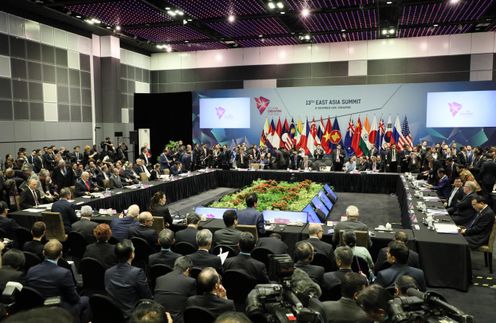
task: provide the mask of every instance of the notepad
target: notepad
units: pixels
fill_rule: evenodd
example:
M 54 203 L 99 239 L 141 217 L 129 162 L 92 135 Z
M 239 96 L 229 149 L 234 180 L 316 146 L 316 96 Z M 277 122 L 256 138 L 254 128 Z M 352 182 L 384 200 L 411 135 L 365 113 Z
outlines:
M 458 234 L 458 228 L 455 224 L 447 223 L 434 223 L 434 226 L 437 233 L 448 234 Z

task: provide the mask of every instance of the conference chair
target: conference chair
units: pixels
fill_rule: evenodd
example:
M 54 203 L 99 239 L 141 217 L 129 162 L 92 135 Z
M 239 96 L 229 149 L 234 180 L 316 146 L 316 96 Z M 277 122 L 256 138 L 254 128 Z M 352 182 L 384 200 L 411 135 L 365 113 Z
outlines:
M 480 246 L 477 250 L 482 252 L 484 253 L 484 257 L 485 267 L 489 266 L 489 271 L 492 275 L 493 271 L 493 261 L 492 259 L 494 244 L 496 236 L 496 222 L 493 226 L 487 245 Z
M 352 270 L 357 273 L 362 273 L 366 275 L 369 279 L 369 274 L 370 272 L 369 267 L 366 260 L 360 257 L 354 256 L 353 255 Z
M 122 311 L 110 297 L 103 295 L 99 294 L 95 294 L 90 297 L 89 302 L 91 308 L 92 316 L 92 323 L 115 323 L 126 322 L 124 315 Z
M 24 245 L 25 242 L 33 240 L 32 239 L 32 235 L 30 231 L 30 230 L 27 229 L 22 227 L 18 227 L 20 228 L 15 229 L 15 239 L 17 248 L 22 249 Z
M 153 291 L 155 287 L 156 281 L 157 278 L 161 276 L 165 275 L 169 273 L 173 270 L 172 268 L 166 265 L 162 264 L 156 264 L 151 266 L 149 271 L 150 285 L 151 290 Z
M 25 311 L 30 309 L 43 306 L 45 299 L 38 291 L 33 288 L 27 286 L 23 286 L 22 290 L 19 292 L 15 298 L 15 303 L 13 307 L 13 312 Z
M 369 232 L 367 231 L 354 231 L 356 236 L 356 246 L 360 246 L 364 247 L 368 249 L 369 245 Z M 343 239 L 345 230 L 340 230 L 339 235 L 340 235 L 339 239 L 340 243 L 339 244 L 340 246 L 344 246 L 345 244 Z
M 53 212 L 45 211 L 41 213 L 42 215 L 42 220 L 46 226 L 46 231 L 45 236 L 47 240 L 56 239 L 62 242 L 66 241 L 67 237 L 64 227 L 61 215 L 59 212 Z
M 25 257 L 24 271 L 26 272 L 32 267 L 38 264 L 42 261 L 39 257 L 39 256 L 34 253 L 25 251 L 23 251 L 23 253 Z
M 86 249 L 87 243 L 85 239 L 81 233 L 75 232 L 70 232 L 67 237 L 67 241 L 70 249 L 70 253 L 72 257 L 79 260 L 83 258 L 84 253 Z
M 222 245 L 218 245 L 213 249 L 212 254 L 217 255 L 223 253 L 228 252 L 228 258 L 233 257 L 237 255 L 237 251 L 232 248 L 231 246 Z M 222 252 L 221 251 L 222 249 Z
M 252 277 L 248 275 L 242 270 L 226 270 L 222 276 L 222 283 L 225 288 L 227 292 L 227 297 L 233 300 L 237 309 L 243 311 L 245 307 L 246 298 L 250 292 L 255 286 L 257 284 L 256 280 Z
M 268 268 L 269 262 L 269 255 L 273 254 L 271 250 L 265 248 L 259 247 L 252 249 L 251 255 L 253 258 L 262 262 L 265 264 L 266 268 Z
M 131 240 L 134 246 L 135 250 L 135 257 L 132 262 L 133 266 L 136 266 L 141 268 L 145 270 L 148 265 L 148 259 L 149 255 L 153 252 L 152 248 L 147 242 L 147 241 L 142 238 L 138 237 L 132 237 Z
M 105 292 L 104 278 L 106 269 L 99 261 L 93 258 L 87 257 L 82 259 L 79 265 L 79 273 L 81 274 L 83 283 L 83 294 L 88 295 L 98 292 Z
M 191 254 L 197 251 L 197 248 L 196 248 L 191 244 L 187 242 L 180 242 L 175 244 L 174 244 L 171 249 L 175 252 L 180 254 L 184 256 L 185 255 Z
M 149 181 L 149 179 L 147 175 L 145 175 L 147 174 L 143 172 L 139 174 L 140 177 L 140 181 L 144 183 Z
M 209 311 L 201 307 L 193 306 L 185 309 L 184 314 L 184 323 L 196 323 L 200 322 L 205 323 L 212 323 L 216 320 L 215 319 L 214 315 Z
M 341 297 L 341 284 L 337 284 L 339 285 L 336 285 L 330 289 L 324 289 L 322 290 L 322 294 L 320 298 L 321 301 L 336 301 L 340 299 Z
M 154 219 L 152 227 L 157 233 L 157 235 L 165 228 L 164 219 L 163 217 L 154 216 L 153 219 Z
M 256 225 L 239 225 L 239 223 L 236 227 L 237 230 L 245 232 L 250 232 L 255 237 L 255 241 L 259 240 L 258 239 L 258 229 Z
M 325 272 L 328 272 L 333 271 L 336 266 L 332 262 L 327 255 L 326 255 L 318 252 L 314 254 L 314 256 L 313 260 L 311 264 L 323 267 L 325 270 Z
M 204 268 L 197 267 L 193 267 L 191 268 L 190 277 L 196 279 L 197 279 L 197 278 L 199 274 L 202 270 Z

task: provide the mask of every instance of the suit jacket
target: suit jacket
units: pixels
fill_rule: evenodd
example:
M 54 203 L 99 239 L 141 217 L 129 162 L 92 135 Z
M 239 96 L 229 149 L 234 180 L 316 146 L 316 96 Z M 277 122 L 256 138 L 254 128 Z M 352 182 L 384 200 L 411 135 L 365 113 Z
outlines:
M 8 238 L 13 240 L 15 237 L 15 229 L 20 228 L 19 224 L 13 219 L 7 217 L 1 216 L 0 217 L 0 229 L 3 229 L 7 235 L 7 239 Z
M 9 282 L 10 281 L 23 283 L 24 277 L 24 272 L 15 269 L 9 266 L 3 266 L 0 270 L 0 290 L 2 290 L 3 291 L 8 281 Z
M 83 258 L 87 258 L 88 257 L 93 258 L 99 261 L 105 268 L 109 268 L 115 265 L 117 261 L 115 254 L 115 246 L 110 244 L 106 242 L 96 242 L 86 246 L 86 249 Z
M 463 199 L 464 195 L 463 189 L 462 187 L 458 188 L 454 187 L 447 198 L 448 198 L 447 205 L 448 213 L 452 214 L 453 212 L 454 214 L 456 204 Z M 454 190 L 456 190 L 453 197 L 450 203 L 449 199 Z
M 78 221 L 78 218 L 73 207 L 73 204 L 64 199 L 60 199 L 52 204 L 51 212 L 59 212 L 61 215 L 64 226 L 66 233 L 70 232 L 72 223 Z
M 31 240 L 24 243 L 24 245 L 22 248 L 23 252 L 24 251 L 30 252 L 36 254 L 42 261 L 44 258 L 43 250 L 44 248 L 44 243 L 43 243 L 40 241 L 35 240 Z
M 323 285 L 323 276 L 325 271 L 323 267 L 309 264 L 305 264 L 299 261 L 295 264 L 295 267 L 300 269 L 306 272 L 312 280 L 321 286 Z
M 22 192 L 20 198 L 20 205 L 21 209 L 31 208 L 32 207 L 36 205 L 34 197 L 32 191 L 28 188 Z M 34 190 L 35 193 L 37 197 L 38 204 L 42 204 L 41 196 L 38 190 Z
M 257 210 L 254 208 L 247 208 L 238 212 L 238 224 L 247 225 L 256 225 L 257 227 L 258 233 L 261 235 L 265 234 L 265 222 L 262 213 Z
M 153 216 L 162 217 L 164 218 L 165 225 L 170 227 L 172 224 L 172 218 L 169 210 L 168 207 L 164 206 L 155 206 L 150 209 L 150 211 Z
M 330 291 L 334 288 L 341 284 L 343 279 L 344 279 L 345 274 L 353 271 L 350 269 L 340 269 L 336 271 L 324 273 L 323 278 L 323 288 L 329 292 Z
M 496 164 L 493 160 L 489 160 L 483 163 L 479 173 L 479 178 L 483 188 L 486 193 L 489 194 L 491 193 L 493 188 L 496 181 Z
M 268 283 L 269 280 L 266 269 L 265 264 L 253 258 L 249 254 L 241 253 L 236 256 L 226 259 L 223 266 L 224 270 L 228 270 L 235 269 L 244 271 L 248 275 L 252 277 L 260 284 Z
M 313 245 L 315 251 L 328 257 L 334 265 L 334 252 L 333 247 L 332 245 L 321 240 L 317 238 L 310 238 L 306 240 L 304 241 L 306 241 Z
M 343 297 L 337 301 L 331 301 L 323 302 L 322 304 L 324 308 L 328 322 L 333 323 L 351 323 L 356 322 L 361 323 L 368 322 L 372 322 L 367 316 L 366 312 L 352 299 Z
M 123 310 L 125 317 L 129 317 L 138 300 L 145 298 L 152 298 L 152 294 L 149 288 L 147 279 L 144 270 L 140 268 L 131 266 L 128 262 L 120 263 L 106 270 L 104 280 L 106 292 L 111 296 L 118 306 Z
M 128 238 L 139 237 L 145 239 L 151 247 L 156 246 L 158 242 L 158 236 L 156 232 L 153 228 L 144 226 L 140 224 L 140 225 L 130 227 L 128 233 Z
M 69 304 L 74 305 L 80 302 L 80 297 L 77 292 L 73 277 L 71 271 L 47 260 L 46 260 L 41 263 L 30 268 L 26 274 L 25 285 L 33 288 L 40 292 L 44 298 L 59 296 L 61 297 L 62 302 Z
M 192 227 L 188 227 L 184 229 L 176 232 L 175 237 L 175 241 L 176 243 L 183 242 L 187 242 L 191 244 L 195 247 L 197 247 L 196 236 L 196 232 L 197 234 L 198 230 Z
M 111 189 L 116 188 L 122 188 L 124 185 L 122 181 L 121 180 L 120 176 L 118 175 L 111 174 L 109 177 L 110 185 Z
M 491 208 L 488 206 L 480 212 L 473 221 L 473 223 L 469 223 L 464 235 L 471 248 L 476 248 L 483 245 L 487 243 L 492 230 L 495 219 L 495 214 Z
M 196 280 L 190 277 L 185 276 L 177 271 L 173 271 L 165 275 L 158 277 L 156 281 L 154 296 L 155 301 L 156 301 L 164 306 L 166 311 L 176 315 L 183 312 L 184 310 L 187 299 L 191 296 L 196 295 Z
M 339 240 L 339 232 L 342 230 L 365 231 L 369 231 L 368 226 L 365 224 L 359 221 L 351 221 L 347 220 L 349 221 L 345 221 L 337 223 L 334 228 L 334 233 L 332 239 L 334 245 L 338 245 L 339 243 L 338 238 Z M 373 245 L 372 244 L 370 237 L 369 238 L 369 245 Z
M 234 302 L 228 299 L 224 299 L 210 293 L 202 295 L 195 295 L 188 298 L 185 305 L 185 309 L 191 306 L 196 306 L 201 307 L 209 311 L 213 314 L 215 318 L 225 312 L 231 311 L 235 311 Z
M 454 209 L 453 218 L 454 222 L 458 225 L 463 225 L 467 224 L 474 218 L 477 213 L 472 207 L 471 200 L 477 195 L 474 193 L 469 193 L 462 198 L 455 206 Z
M 288 249 L 288 246 L 281 240 L 276 238 L 270 237 L 265 237 L 263 238 L 259 238 L 257 242 L 256 247 L 259 247 L 267 249 L 271 251 L 275 254 L 283 254 L 287 253 Z
M 181 256 L 180 254 L 173 252 L 169 249 L 170 250 L 162 250 L 159 252 L 150 255 L 148 263 L 150 267 L 151 266 L 158 264 L 163 264 L 168 266 L 173 269 L 175 260 Z
M 88 180 L 88 184 L 90 188 L 88 191 L 88 187 L 85 184 L 81 179 L 78 179 L 75 183 L 75 193 L 76 197 L 80 197 L 84 195 L 88 192 L 90 192 L 90 193 L 94 191 L 95 187 L 91 180 Z
M 241 231 L 237 230 L 234 228 L 223 228 L 225 229 L 221 229 L 214 232 L 213 239 L 214 245 L 221 245 L 230 246 L 234 248 L 234 249 L 238 249 L 238 244 L 240 239 Z
M 374 266 L 374 272 L 378 272 L 389 267 L 390 265 L 387 261 L 387 255 L 388 247 L 385 247 L 380 249 Z M 413 250 L 409 250 L 409 254 L 408 258 L 407 263 L 408 266 L 421 269 L 419 259 L 419 254 Z
M 215 255 L 211 254 L 204 250 L 199 250 L 187 256 L 192 260 L 193 266 L 194 267 L 204 268 L 207 267 L 212 267 L 216 269 L 219 273 L 222 273 L 222 265 L 220 257 L 219 257 Z
M 121 241 L 128 238 L 129 230 L 130 227 L 139 225 L 137 221 L 133 218 L 129 216 L 126 216 L 122 218 L 113 218 L 111 224 L 110 224 L 112 231 L 112 236 L 118 240 Z
M 411 267 L 405 264 L 393 264 L 391 267 L 378 272 L 375 282 L 376 283 L 386 288 L 394 285 L 398 278 L 405 275 L 409 275 L 415 279 L 421 291 L 426 291 L 426 285 L 424 277 L 424 272 L 420 269 Z
M 52 172 L 52 179 L 55 184 L 56 184 L 59 191 L 63 188 L 65 187 L 69 187 L 73 185 L 74 185 L 75 179 L 74 173 L 72 169 L 66 165 L 65 170 L 65 175 L 62 173 L 62 169 L 58 167 Z
M 449 196 L 451 192 L 451 185 L 448 176 L 444 176 L 444 177 L 440 179 L 437 185 L 433 186 L 433 190 L 434 188 L 437 192 L 440 198 L 445 199 L 447 199 Z
M 91 243 L 95 242 L 95 238 L 93 234 L 93 230 L 95 229 L 98 224 L 99 223 L 93 222 L 90 220 L 81 218 L 80 220 L 73 223 L 71 227 L 72 231 L 82 234 L 85 239 L 87 243 Z

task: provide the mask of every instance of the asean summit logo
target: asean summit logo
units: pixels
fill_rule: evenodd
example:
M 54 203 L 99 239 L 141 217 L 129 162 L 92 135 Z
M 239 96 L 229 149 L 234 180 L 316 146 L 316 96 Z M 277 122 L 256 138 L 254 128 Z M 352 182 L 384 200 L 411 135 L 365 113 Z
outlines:
M 225 113 L 225 109 L 222 107 L 217 107 L 215 108 L 217 116 L 219 120 L 223 117 Z
M 448 102 L 450 113 L 451 111 L 452 117 L 455 117 L 457 113 L 461 110 L 463 106 L 459 103 L 455 102 L 451 102 L 453 103 L 449 103 Z
M 258 97 L 255 97 L 256 107 L 261 115 L 268 107 L 270 103 L 270 100 L 262 96 Z

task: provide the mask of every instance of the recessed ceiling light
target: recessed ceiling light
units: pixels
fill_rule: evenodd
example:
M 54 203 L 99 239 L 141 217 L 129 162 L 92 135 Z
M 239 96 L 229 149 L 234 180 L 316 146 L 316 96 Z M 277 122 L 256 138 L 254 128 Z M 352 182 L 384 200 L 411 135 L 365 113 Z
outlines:
M 381 35 L 387 35 L 388 31 L 387 29 L 383 29 L 381 33 L 383 34 Z
M 439 25 L 438 24 L 434 24 L 433 27 L 438 27 Z
M 96 18 L 92 18 L 92 20 L 95 24 L 99 24 L 102 22 L 100 20 Z
M 81 19 L 81 16 L 80 15 L 76 15 L 76 18 Z
M 183 41 L 186 43 L 189 43 L 189 41 L 187 40 Z
M 280 14 L 283 15 L 286 13 L 283 11 L 281 11 Z
M 176 12 L 179 16 L 183 16 L 184 14 L 184 12 L 180 10 L 176 10 Z
M 304 8 L 301 13 L 302 16 L 305 17 L 309 16 L 310 12 L 311 11 L 307 8 Z
M 460 0 L 450 0 L 451 5 L 452 4 L 456 4 L 460 2 Z
M 178 14 L 174 11 L 170 10 L 169 11 L 168 9 L 167 13 L 169 16 L 174 17 Z
M 277 8 L 282 9 L 284 8 L 284 4 L 283 3 L 279 1 L 279 2 L 276 3 Z
M 172 47 L 170 45 L 166 47 L 166 52 L 170 53 L 172 51 Z
M 391 1 L 387 1 L 386 4 L 388 5 L 390 5 L 394 2 Z
M 118 25 L 115 27 L 116 31 L 120 31 L 121 30 L 121 26 Z
M 229 15 L 228 17 L 228 21 L 231 23 L 233 23 L 235 20 L 235 16 L 233 15 Z
M 389 34 L 394 34 L 395 33 L 395 29 L 394 28 L 390 28 L 392 29 L 389 29 L 388 33 L 389 31 Z
M 345 32 L 346 30 L 345 29 L 341 29 L 341 32 Z
M 165 7 L 165 11 L 166 9 L 167 11 L 171 9 L 170 7 Z
M 310 40 L 311 38 L 312 37 L 308 34 L 304 36 L 305 41 L 306 40 Z
M 111 29 L 111 27 L 109 26 L 107 26 L 106 29 Z
M 95 23 L 92 19 L 85 19 L 84 21 L 89 24 L 92 25 Z
M 275 9 L 276 6 L 271 0 L 268 4 L 269 9 Z

